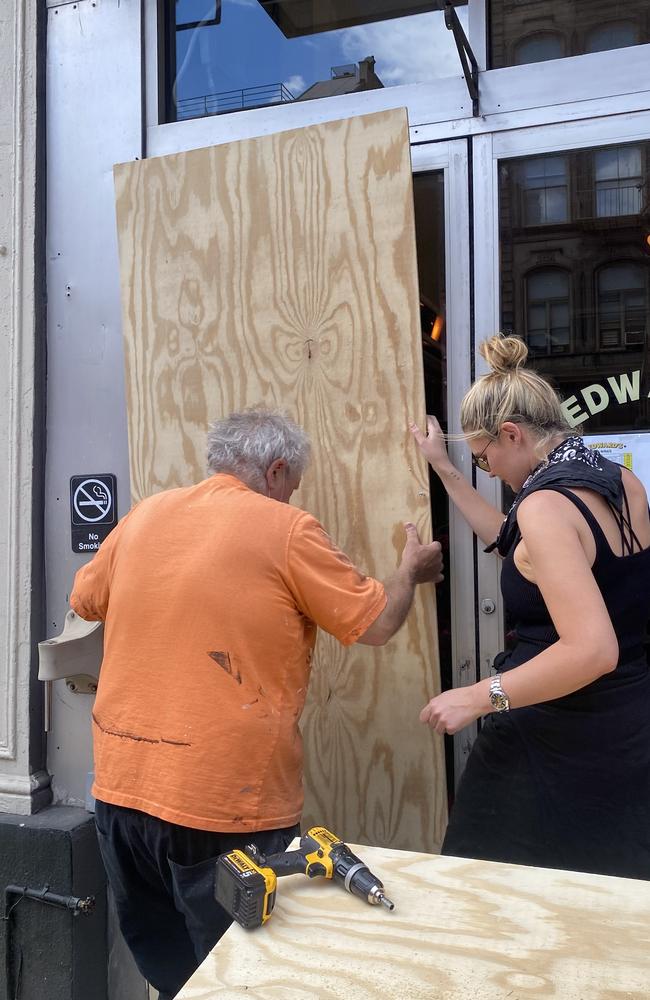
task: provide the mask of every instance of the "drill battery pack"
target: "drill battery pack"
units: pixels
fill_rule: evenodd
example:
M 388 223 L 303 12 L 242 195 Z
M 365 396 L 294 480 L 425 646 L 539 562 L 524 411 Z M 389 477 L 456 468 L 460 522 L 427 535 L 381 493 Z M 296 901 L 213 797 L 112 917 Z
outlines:
M 269 919 L 275 904 L 277 881 L 275 874 L 269 869 L 259 868 L 243 851 L 235 850 L 220 857 L 217 863 L 215 883 L 215 898 L 231 916 L 235 918 L 240 925 L 247 929 L 259 927 Z

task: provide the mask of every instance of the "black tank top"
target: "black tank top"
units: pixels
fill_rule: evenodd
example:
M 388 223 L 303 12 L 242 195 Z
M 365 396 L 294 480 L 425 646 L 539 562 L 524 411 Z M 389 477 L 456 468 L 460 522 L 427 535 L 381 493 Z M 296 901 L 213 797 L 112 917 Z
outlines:
M 615 672 L 600 679 L 609 686 L 615 678 L 647 668 L 644 644 L 650 611 L 650 548 L 641 549 L 637 538 L 632 535 L 640 550 L 619 556 L 613 552 L 599 523 L 587 505 L 570 490 L 560 486 L 551 486 L 546 487 L 565 496 L 580 510 L 592 531 L 597 549 L 592 571 L 605 603 L 619 644 L 619 663 Z M 519 534 L 504 560 L 501 577 L 501 588 L 506 606 L 514 621 L 518 643 L 500 669 L 508 669 L 524 662 L 559 639 L 539 588 L 520 573 L 514 561 L 514 551 L 520 539 Z
M 580 510 L 593 532 L 597 553 L 592 568 L 621 646 L 618 667 L 579 690 L 561 698 L 486 716 L 461 780 L 443 847 L 445 854 L 646 879 L 650 879 L 650 673 L 642 645 L 650 600 L 650 548 L 618 557 L 611 549 L 594 515 L 582 501 L 562 485 L 544 485 L 563 494 Z M 507 550 L 502 572 L 502 588 L 507 606 L 514 616 L 519 640 L 512 651 L 498 656 L 497 668 L 505 671 L 529 660 L 558 639 L 539 588 L 522 577 L 513 560 L 516 537 Z

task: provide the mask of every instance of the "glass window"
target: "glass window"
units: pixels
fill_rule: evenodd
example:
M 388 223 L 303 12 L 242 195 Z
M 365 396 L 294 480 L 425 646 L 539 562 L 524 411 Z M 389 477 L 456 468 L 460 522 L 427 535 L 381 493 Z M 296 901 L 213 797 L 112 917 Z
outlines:
M 526 296 L 527 300 L 526 319 L 526 338 L 531 353 L 548 354 L 570 351 L 569 276 L 567 272 L 556 269 L 540 269 L 529 274 L 526 279 Z
M 163 0 L 164 62 L 162 69 L 164 101 L 161 120 L 170 121 L 328 97 L 404 84 L 422 83 L 461 72 L 452 33 L 447 30 L 437 0 L 268 0 Z M 465 0 L 456 0 L 462 24 L 467 25 Z
M 491 0 L 489 5 L 490 67 L 497 68 L 625 47 L 650 42 L 650 3 L 646 0 Z
M 521 165 L 518 178 L 521 187 L 522 205 L 522 214 L 524 225 L 533 226 L 567 222 L 568 215 L 568 191 L 566 165 L 566 158 L 557 156 L 546 156 L 532 159 Z
M 588 34 L 585 48 L 585 52 L 596 52 L 631 46 L 639 43 L 639 26 L 630 22 L 612 22 L 592 29 Z
M 643 185 L 641 148 L 637 146 L 622 146 L 598 151 L 594 157 L 596 212 L 597 217 L 604 217 L 636 214 L 641 210 Z
M 201 25 L 219 23 L 221 11 L 221 0 L 176 0 L 176 26 L 178 31 Z
M 606 266 L 600 269 L 597 277 L 598 299 L 598 323 L 600 348 L 605 349 L 635 347 L 644 344 L 647 318 L 646 275 L 643 268 L 637 264 L 625 262 Z
M 499 163 L 500 289 L 501 329 L 520 334 L 528 343 L 532 364 L 553 381 L 566 401 L 568 418 L 587 433 L 650 428 L 650 141 L 504 160 Z M 547 189 L 563 192 L 561 201 L 547 200 Z
M 517 43 L 514 50 L 514 65 L 519 65 L 556 59 L 564 56 L 564 42 L 561 35 L 553 33 L 541 33 L 531 36 Z

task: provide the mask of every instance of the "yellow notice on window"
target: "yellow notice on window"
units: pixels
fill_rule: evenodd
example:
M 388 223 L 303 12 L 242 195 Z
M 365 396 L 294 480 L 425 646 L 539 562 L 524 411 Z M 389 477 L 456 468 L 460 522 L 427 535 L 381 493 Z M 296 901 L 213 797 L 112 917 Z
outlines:
M 584 435 L 584 441 L 591 449 L 598 450 L 604 457 L 629 469 L 635 473 L 645 485 L 646 489 L 650 491 L 650 432 L 643 433 L 592 435 Z

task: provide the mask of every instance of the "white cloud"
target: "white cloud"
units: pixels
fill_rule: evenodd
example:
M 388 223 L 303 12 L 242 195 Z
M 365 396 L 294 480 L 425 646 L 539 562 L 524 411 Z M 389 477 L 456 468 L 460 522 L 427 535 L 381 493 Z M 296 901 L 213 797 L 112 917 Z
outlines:
M 343 33 L 341 38 L 343 55 L 347 60 L 356 62 L 368 56 L 374 56 L 376 60 L 375 71 L 385 85 L 422 83 L 443 77 L 461 74 L 462 70 L 452 34 L 445 26 L 443 13 L 438 11 L 349 28 Z M 457 9 L 466 32 L 466 6 Z
M 303 76 L 296 74 L 284 81 L 284 85 L 295 98 L 300 95 L 306 90 L 306 82 Z

